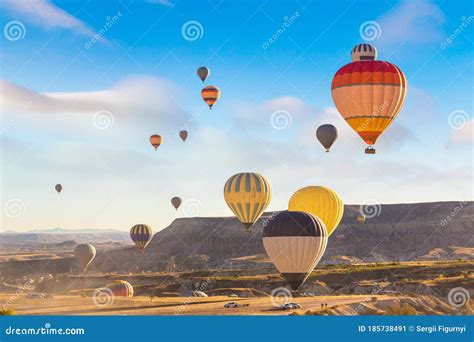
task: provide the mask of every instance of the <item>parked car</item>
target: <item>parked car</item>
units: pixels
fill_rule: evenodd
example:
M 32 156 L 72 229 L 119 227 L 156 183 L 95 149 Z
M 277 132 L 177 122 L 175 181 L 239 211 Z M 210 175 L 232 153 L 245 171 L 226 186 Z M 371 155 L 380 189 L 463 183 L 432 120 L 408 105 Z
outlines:
M 300 304 L 296 303 L 287 303 L 280 306 L 280 308 L 284 310 L 294 309 L 298 309 L 301 308 Z
M 26 297 L 26 298 L 31 299 L 39 299 L 37 298 L 41 299 L 45 297 L 44 294 L 40 293 L 28 293 Z
M 224 306 L 224 308 L 237 308 L 238 306 L 238 304 L 234 302 L 228 302 L 230 303 L 226 303 Z
M 236 298 L 239 296 L 236 294 L 232 294 L 228 297 Z

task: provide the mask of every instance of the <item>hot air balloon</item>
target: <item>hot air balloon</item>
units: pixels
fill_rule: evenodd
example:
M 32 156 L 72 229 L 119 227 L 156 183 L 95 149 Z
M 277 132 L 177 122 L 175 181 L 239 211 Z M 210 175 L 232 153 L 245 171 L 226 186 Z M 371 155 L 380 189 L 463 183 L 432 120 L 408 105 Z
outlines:
M 157 134 L 155 134 L 150 136 L 149 140 L 152 146 L 157 150 L 157 149 L 161 144 L 163 140 L 161 136 Z
M 203 66 L 197 69 L 198 78 L 199 77 L 203 83 L 210 74 L 210 69 L 204 66 Z
M 61 184 L 56 184 L 55 186 L 55 190 L 56 190 L 58 194 L 62 191 L 62 187 L 63 188 Z
M 288 208 L 289 211 L 303 211 L 308 212 L 320 218 L 324 223 L 327 230 L 328 236 L 332 234 L 338 225 L 342 217 L 344 210 L 344 204 L 336 192 L 326 187 L 320 186 L 309 186 L 298 190 L 291 197 L 289 201 Z
M 96 250 L 94 246 L 90 244 L 86 243 L 87 244 L 81 244 L 77 245 L 74 251 L 74 255 L 75 259 L 80 263 L 81 268 L 86 269 L 88 265 L 92 262 L 95 257 L 96 253 Z
M 336 127 L 330 124 L 326 124 L 319 126 L 316 132 L 316 137 L 326 150 L 326 152 L 329 152 L 330 148 L 338 137 L 338 132 Z
M 188 132 L 185 130 L 181 130 L 179 133 L 180 138 L 184 141 L 186 140 L 188 136 Z
M 178 209 L 182 202 L 182 199 L 179 197 L 174 197 L 171 199 L 171 203 L 176 210 Z
M 328 236 L 325 226 L 321 219 L 309 213 L 296 211 L 282 211 L 272 218 L 265 227 L 263 233 L 263 245 L 270 259 L 278 270 L 290 285 L 292 289 L 296 291 L 304 282 L 317 264 L 323 255 L 327 246 Z
M 114 297 L 133 297 L 134 293 L 134 291 L 133 287 L 129 282 L 121 280 L 116 280 L 106 285 L 106 289 L 110 290 Z
M 263 213 L 270 203 L 272 194 L 270 184 L 265 177 L 257 173 L 239 173 L 230 177 L 225 184 L 224 189 L 224 197 L 227 204 L 232 211 L 244 226 L 247 232 L 250 232 L 250 228 L 258 219 Z
M 366 218 L 364 215 L 360 214 L 357 216 L 357 222 L 361 224 L 365 222 Z
M 377 54 L 375 48 L 368 44 L 363 44 L 355 47 L 352 51 L 353 62 L 344 66 L 337 71 L 333 79 L 331 87 L 333 100 L 340 114 L 368 145 L 365 152 L 369 154 L 374 154 L 375 150 L 372 145 L 376 143 L 377 138 L 389 127 L 401 109 L 405 100 L 407 88 L 406 78 L 398 67 L 388 62 L 375 60 Z
M 142 224 L 137 224 L 132 227 L 130 231 L 130 236 L 132 240 L 135 244 L 138 249 L 139 250 L 143 253 L 144 250 L 147 245 L 150 241 L 152 237 L 152 229 L 148 225 Z
M 203 88 L 201 92 L 201 95 L 203 99 L 208 105 L 211 110 L 213 106 L 220 97 L 220 91 L 217 87 L 213 86 L 208 86 L 204 88 Z

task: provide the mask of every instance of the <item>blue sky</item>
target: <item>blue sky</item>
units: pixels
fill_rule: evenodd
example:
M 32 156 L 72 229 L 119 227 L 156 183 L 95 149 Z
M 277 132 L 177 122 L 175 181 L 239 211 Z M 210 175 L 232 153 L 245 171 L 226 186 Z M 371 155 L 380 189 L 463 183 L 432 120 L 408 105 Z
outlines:
M 318 184 L 333 187 L 347 203 L 389 203 L 472 199 L 472 130 L 473 12 L 469 1 L 341 1 L 329 3 L 314 1 L 245 2 L 220 1 L 92 1 L 86 2 L 35 0 L 2 2 L 1 24 L 4 29 L 1 39 L 2 181 L 3 229 L 26 229 L 59 226 L 67 228 L 126 228 L 141 221 L 162 230 L 174 217 L 231 215 L 224 202 L 221 187 L 232 173 L 250 170 L 265 174 L 273 185 L 274 195 L 270 210 L 284 209 L 290 194 L 303 185 Z M 363 155 L 364 144 L 339 116 L 331 99 L 330 86 L 334 73 L 350 60 L 350 48 L 364 40 L 378 47 L 379 58 L 399 65 L 409 81 L 407 100 L 396 121 L 379 140 L 377 156 Z M 200 99 L 202 84 L 194 72 L 202 64 L 212 68 L 207 84 L 219 85 L 223 95 L 211 112 Z M 318 124 L 333 122 L 342 133 L 331 154 L 325 154 L 313 136 Z M 271 122 L 272 113 L 283 110 L 291 116 L 290 126 L 276 130 Z M 146 141 L 152 133 L 162 134 L 165 142 L 155 154 Z M 93 119 L 105 112 L 114 123 L 101 130 Z M 176 213 L 168 201 L 174 194 L 182 197 L 186 204 Z M 197 24 L 198 39 L 183 34 L 184 27 Z M 176 132 L 185 127 L 191 135 L 185 144 L 180 141 Z M 20 39 L 7 29 L 19 21 Z M 65 190 L 59 197 L 51 190 L 58 181 Z M 91 44 L 91 38 L 106 28 L 99 41 Z M 363 32 L 366 27 L 375 29 L 375 37 Z M 12 214 L 12 205 L 21 211 Z

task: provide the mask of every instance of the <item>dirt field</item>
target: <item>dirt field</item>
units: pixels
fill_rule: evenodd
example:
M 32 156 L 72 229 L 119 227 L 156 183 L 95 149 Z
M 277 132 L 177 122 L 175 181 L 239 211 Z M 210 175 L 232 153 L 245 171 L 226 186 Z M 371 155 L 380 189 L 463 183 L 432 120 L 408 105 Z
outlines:
M 359 303 L 367 301 L 371 298 L 365 295 L 349 296 L 326 296 L 293 298 L 292 302 L 300 303 L 302 309 L 294 310 L 281 310 L 273 305 L 270 297 L 246 298 L 233 298 L 225 296 L 219 296 L 204 298 L 189 297 L 167 298 L 155 298 L 150 302 L 150 298 L 139 296 L 132 298 L 115 298 L 113 303 L 104 306 L 96 305 L 91 297 L 69 296 L 56 296 L 52 298 L 36 299 L 29 299 L 24 295 L 15 296 L 11 294 L 0 294 L 0 302 L 10 303 L 9 307 L 13 309 L 20 315 L 285 315 L 294 312 L 302 313 L 308 310 L 316 310 L 320 308 L 322 303 L 328 303 L 328 308 L 338 305 Z M 388 301 L 398 300 L 405 297 L 376 296 L 379 301 Z M 238 303 L 240 307 L 234 308 L 224 308 L 224 304 L 232 301 Z

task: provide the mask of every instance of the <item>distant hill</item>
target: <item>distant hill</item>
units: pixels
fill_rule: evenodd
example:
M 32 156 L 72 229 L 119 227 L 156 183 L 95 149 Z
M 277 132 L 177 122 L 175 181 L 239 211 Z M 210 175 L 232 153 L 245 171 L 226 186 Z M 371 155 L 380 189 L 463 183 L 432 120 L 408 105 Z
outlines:
M 77 263 L 71 256 L 76 243 L 95 241 L 98 251 L 97 256 L 89 268 L 89 272 L 117 272 L 124 274 L 131 272 L 156 271 L 182 271 L 220 269 L 258 269 L 264 267 L 273 268 L 266 255 L 262 242 L 263 223 L 276 213 L 265 213 L 252 229 L 252 234 L 247 234 L 238 220 L 233 217 L 211 217 L 181 218 L 174 221 L 166 228 L 154 235 L 144 254 L 140 253 L 132 246 L 127 232 L 115 231 L 66 234 L 34 233 L 0 234 L 0 248 L 30 244 L 23 249 L 30 252 L 35 249 L 34 245 L 38 243 L 37 249 L 49 244 L 47 251 L 62 250 L 57 259 L 39 258 L 25 262 L 19 260 L 15 261 L 15 253 L 0 265 L 0 274 L 28 274 L 33 269 L 48 273 L 56 273 L 78 271 Z M 382 205 L 376 208 L 376 215 L 367 218 L 366 223 L 358 224 L 356 218 L 359 213 L 359 205 L 346 205 L 343 218 L 335 233 L 330 236 L 328 247 L 320 264 L 342 264 L 366 262 L 388 262 L 421 260 L 474 259 L 474 202 L 437 202 L 435 203 L 399 204 Z
M 331 235 L 322 263 L 402 261 L 415 260 L 472 258 L 474 249 L 474 202 L 437 202 L 435 203 L 395 204 L 383 205 L 375 209 L 378 215 L 368 218 L 364 224 L 357 223 L 356 218 L 359 213 L 359 205 L 346 205 L 342 221 L 335 233 Z M 238 220 L 232 217 L 196 218 L 177 218 L 170 226 L 155 234 L 143 256 L 132 248 L 112 251 L 100 255 L 94 263 L 94 268 L 104 271 L 116 271 L 118 264 L 121 271 L 150 270 L 182 270 L 199 269 L 256 267 L 258 262 L 239 257 L 255 255 L 265 255 L 262 240 L 263 223 L 275 213 L 266 213 L 252 229 L 252 235 L 247 235 Z
M 39 229 L 35 229 L 31 230 L 23 231 L 8 230 L 0 233 L 0 234 L 111 234 L 115 233 L 126 234 L 129 232 L 115 229 L 66 229 L 57 227 L 59 228 Z
M 90 242 L 129 242 L 130 237 L 128 232 L 111 229 L 73 229 L 54 228 L 50 229 L 38 229 L 22 232 L 18 232 L 10 230 L 0 233 L 0 241 L 7 243 L 59 243 L 69 240 L 73 240 L 79 243 Z

